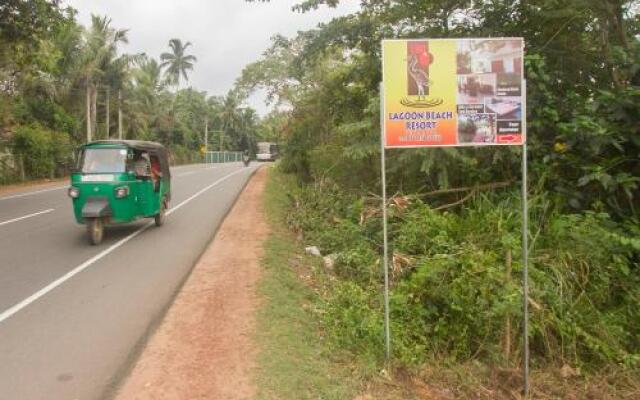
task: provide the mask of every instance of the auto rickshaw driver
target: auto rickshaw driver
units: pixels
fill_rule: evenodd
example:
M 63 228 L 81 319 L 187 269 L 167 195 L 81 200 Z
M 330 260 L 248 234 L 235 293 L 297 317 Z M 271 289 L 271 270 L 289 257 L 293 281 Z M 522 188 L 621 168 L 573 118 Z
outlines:
M 136 176 L 145 178 L 150 177 L 153 183 L 154 191 L 158 192 L 159 188 L 160 180 L 163 176 L 161 170 L 160 162 L 157 157 L 151 156 L 146 152 L 142 152 L 137 154 L 137 156 L 134 161 L 134 169 Z
M 158 158 L 154 156 L 150 157 L 151 172 L 151 176 L 153 180 L 154 184 L 154 190 L 157 191 L 159 190 L 159 185 L 161 177 L 162 179 L 162 174 L 160 162 Z

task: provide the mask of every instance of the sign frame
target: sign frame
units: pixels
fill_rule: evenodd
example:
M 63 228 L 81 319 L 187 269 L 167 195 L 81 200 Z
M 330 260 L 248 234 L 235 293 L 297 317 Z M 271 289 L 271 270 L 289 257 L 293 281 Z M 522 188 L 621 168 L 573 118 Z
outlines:
M 527 83 L 524 73 L 524 60 L 521 61 L 521 121 L 521 143 L 471 143 L 439 145 L 419 145 L 387 146 L 386 123 L 385 79 L 384 54 L 384 42 L 437 41 L 508 40 L 520 40 L 522 44 L 522 54 L 524 55 L 525 40 L 521 37 L 508 38 L 499 36 L 499 38 L 421 39 L 385 39 L 381 41 L 382 57 L 382 80 L 379 85 L 380 105 L 380 134 L 381 170 L 383 233 L 384 310 L 384 329 L 385 355 L 388 363 L 391 357 L 391 346 L 390 323 L 388 245 L 386 175 L 386 150 L 395 149 L 422 148 L 463 147 L 514 146 L 521 146 L 522 150 L 521 167 L 521 209 L 522 219 L 521 223 L 522 233 L 521 243 L 522 257 L 522 295 L 523 323 L 522 332 L 523 354 L 522 366 L 523 384 L 523 393 L 525 398 L 529 398 L 529 366 L 530 362 L 529 333 L 529 320 L 528 301 L 529 297 L 528 250 L 528 238 L 529 234 L 528 219 L 527 149 Z
M 524 72 L 524 60 L 522 59 L 520 63 L 520 83 L 521 93 L 519 97 L 521 98 L 521 141 L 517 143 L 502 143 L 498 142 L 492 143 L 458 142 L 454 144 L 433 144 L 423 145 L 419 144 L 411 145 L 389 145 L 387 138 L 387 105 L 386 101 L 381 101 L 381 120 L 382 138 L 383 144 L 386 149 L 399 148 L 450 147 L 473 147 L 496 146 L 521 146 L 527 141 L 526 122 L 526 82 Z M 489 40 L 494 41 L 520 41 L 521 45 L 521 54 L 524 55 L 525 42 L 523 37 L 492 37 L 488 38 L 442 38 L 428 39 L 422 38 L 400 39 L 384 39 L 381 41 L 382 77 L 382 87 L 385 83 L 385 43 L 396 43 L 401 42 L 405 43 L 414 42 L 457 42 L 480 41 L 485 41 Z M 427 107 L 421 110 L 428 110 Z M 458 114 L 457 109 L 454 113 Z M 458 105 L 456 100 L 456 106 Z

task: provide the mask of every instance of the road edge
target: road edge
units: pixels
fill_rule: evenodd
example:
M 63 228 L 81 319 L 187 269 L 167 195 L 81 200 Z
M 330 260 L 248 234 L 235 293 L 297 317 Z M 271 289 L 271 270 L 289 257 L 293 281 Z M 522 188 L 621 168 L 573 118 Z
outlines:
M 116 371 L 107 383 L 103 392 L 98 398 L 104 400 L 115 400 L 120 390 L 135 367 L 149 341 L 157 331 L 177 297 L 192 274 L 193 270 L 205 252 L 212 244 L 222 226 L 241 195 L 258 170 L 265 167 L 262 165 L 252 169 L 247 179 L 240 190 L 235 197 L 232 204 L 225 210 L 224 215 L 220 222 L 206 243 L 198 253 L 189 269 L 189 271 L 178 284 L 175 289 L 170 298 L 158 314 L 154 316 L 142 335 L 133 347 L 131 352 L 124 362 Z

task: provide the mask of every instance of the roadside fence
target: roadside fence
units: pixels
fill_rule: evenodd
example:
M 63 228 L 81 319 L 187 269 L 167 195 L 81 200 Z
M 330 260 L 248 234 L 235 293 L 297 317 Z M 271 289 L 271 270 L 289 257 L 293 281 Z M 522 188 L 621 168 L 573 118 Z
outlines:
M 233 162 L 237 162 L 242 161 L 242 152 L 226 151 L 210 151 L 204 153 L 204 162 L 208 164 L 219 163 Z

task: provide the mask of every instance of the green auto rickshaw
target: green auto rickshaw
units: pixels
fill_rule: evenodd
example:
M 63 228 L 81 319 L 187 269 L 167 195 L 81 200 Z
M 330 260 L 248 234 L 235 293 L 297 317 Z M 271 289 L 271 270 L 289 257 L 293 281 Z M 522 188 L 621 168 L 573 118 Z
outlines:
M 77 222 L 86 225 L 90 243 L 96 245 L 102 241 L 105 225 L 130 222 L 140 218 L 154 218 L 157 226 L 163 225 L 171 194 L 171 179 L 167 151 L 161 144 L 152 142 L 128 140 L 101 140 L 88 143 L 80 147 L 77 156 L 77 167 L 71 175 L 71 185 L 67 194 L 72 198 L 74 213 Z

